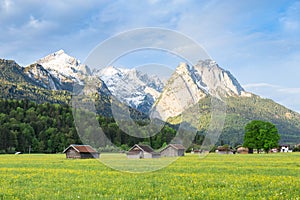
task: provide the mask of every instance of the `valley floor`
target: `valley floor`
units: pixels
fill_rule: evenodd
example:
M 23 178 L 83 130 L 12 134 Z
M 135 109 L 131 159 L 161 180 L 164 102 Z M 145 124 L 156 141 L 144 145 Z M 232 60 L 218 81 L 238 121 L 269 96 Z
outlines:
M 300 199 L 300 153 L 280 153 L 276 154 L 230 155 L 211 154 L 200 159 L 198 155 L 189 154 L 175 161 L 167 167 L 154 172 L 138 173 L 121 172 L 110 168 L 95 159 L 79 160 L 66 159 L 64 154 L 50 155 L 35 154 L 27 155 L 0 155 L 0 199 Z M 133 161 L 136 162 L 151 162 L 147 159 Z M 105 156 L 99 159 L 105 159 Z

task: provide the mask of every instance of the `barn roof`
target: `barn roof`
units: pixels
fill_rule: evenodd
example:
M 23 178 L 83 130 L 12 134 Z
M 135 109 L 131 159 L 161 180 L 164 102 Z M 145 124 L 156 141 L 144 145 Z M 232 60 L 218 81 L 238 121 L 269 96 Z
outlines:
M 177 150 L 185 150 L 185 147 L 181 144 L 169 144 L 160 151 L 162 151 L 168 148 L 168 147 L 172 147 Z
M 99 153 L 89 145 L 79 145 L 73 144 L 71 145 L 64 150 L 63 153 L 65 153 L 68 149 L 72 148 L 79 153 Z
M 230 147 L 222 146 L 218 146 L 217 149 L 219 151 L 231 151 Z
M 238 152 L 243 151 L 248 151 L 249 149 L 245 147 L 241 147 L 237 148 L 237 150 Z
M 174 148 L 179 150 L 180 149 L 186 150 L 185 149 L 185 147 L 181 144 L 168 144 L 173 147 L 174 147 Z
M 131 148 L 129 149 L 129 153 L 130 151 L 134 151 L 135 148 L 137 148 L 145 152 L 151 153 L 155 151 L 149 146 L 144 144 L 136 144 Z
M 288 144 L 280 144 L 279 146 L 281 147 L 286 146 L 291 146 Z

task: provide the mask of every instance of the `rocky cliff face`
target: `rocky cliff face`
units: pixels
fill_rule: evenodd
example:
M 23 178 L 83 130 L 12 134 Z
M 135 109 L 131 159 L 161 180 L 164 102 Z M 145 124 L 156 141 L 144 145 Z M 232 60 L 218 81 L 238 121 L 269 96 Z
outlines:
M 23 69 L 24 73 L 28 75 L 32 80 L 37 82 L 38 83 L 43 87 L 50 90 L 59 90 L 63 89 L 63 88 L 59 80 L 50 73 L 45 69 L 44 69 L 42 65 L 38 64 L 32 64 Z
M 165 121 L 170 117 L 179 115 L 190 106 L 198 102 L 200 99 L 205 97 L 208 93 L 207 89 L 202 84 L 200 79 L 196 79 L 195 75 L 188 65 L 182 62 L 176 69 L 167 83 L 164 89 L 159 98 L 153 107 L 152 112 L 153 112 L 159 115 L 155 116 Z
M 245 91 L 238 82 L 231 74 L 230 72 L 226 71 L 218 66 L 215 61 L 211 60 L 207 60 L 201 61 L 195 66 L 190 66 L 185 63 L 181 63 L 177 68 L 165 86 L 163 91 L 152 109 L 152 112 L 164 121 L 171 117 L 174 117 L 179 115 L 185 110 L 191 107 L 196 104 L 202 99 L 210 95 L 213 96 L 220 97 L 241 96 L 239 97 L 247 96 L 251 96 L 251 94 L 246 92 Z
M 193 68 L 192 66 L 192 70 L 197 78 L 207 89 L 208 87 L 209 92 L 212 92 L 212 90 L 217 90 L 215 89 L 220 88 L 223 90 L 223 94 L 228 97 L 229 96 L 248 96 L 252 94 L 246 92 L 235 78 L 230 72 L 220 68 L 216 62 L 212 60 L 206 60 L 204 61 L 199 61 Z
M 31 79 L 28 75 L 24 73 L 23 68 L 16 63 L 15 61 L 11 60 L 0 59 L 0 80 L 3 81 L 11 83 L 26 83 L 30 85 L 36 86 L 40 86 L 37 82 Z

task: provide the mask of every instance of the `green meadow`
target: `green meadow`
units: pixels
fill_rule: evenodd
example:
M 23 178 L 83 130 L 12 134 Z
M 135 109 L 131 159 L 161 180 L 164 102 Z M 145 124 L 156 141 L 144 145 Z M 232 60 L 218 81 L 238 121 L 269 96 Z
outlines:
M 98 160 L 92 159 L 80 160 L 66 159 L 64 154 L 48 155 L 42 154 L 0 155 L 0 199 L 123 199 L 285 199 L 300 199 L 300 153 L 280 153 L 276 154 L 232 155 L 211 154 L 202 158 L 197 155 L 189 154 L 176 160 L 166 167 L 156 171 L 144 173 L 132 173 L 119 171 L 108 167 Z M 149 162 L 149 159 L 133 161 L 144 163 Z

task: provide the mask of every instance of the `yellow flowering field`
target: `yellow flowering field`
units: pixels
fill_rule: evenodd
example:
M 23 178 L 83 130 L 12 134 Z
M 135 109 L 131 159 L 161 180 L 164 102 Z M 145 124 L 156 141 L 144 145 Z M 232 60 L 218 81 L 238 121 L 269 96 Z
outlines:
M 0 155 L 0 199 L 120 199 L 234 199 L 300 199 L 300 153 L 295 153 L 279 154 L 227 155 L 210 154 L 203 158 L 190 154 L 180 158 L 167 167 L 154 172 L 138 173 L 121 172 L 110 168 L 95 159 L 79 160 L 66 159 L 64 154 L 50 155 Z

